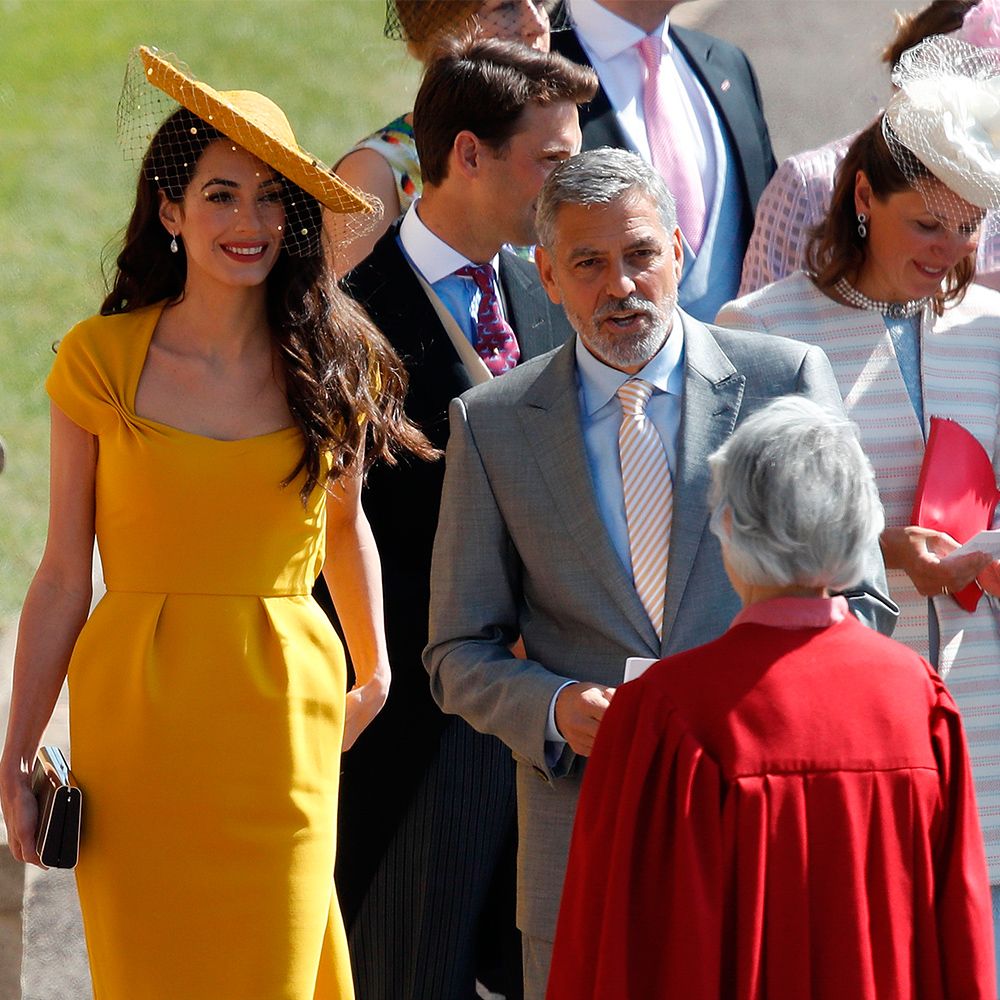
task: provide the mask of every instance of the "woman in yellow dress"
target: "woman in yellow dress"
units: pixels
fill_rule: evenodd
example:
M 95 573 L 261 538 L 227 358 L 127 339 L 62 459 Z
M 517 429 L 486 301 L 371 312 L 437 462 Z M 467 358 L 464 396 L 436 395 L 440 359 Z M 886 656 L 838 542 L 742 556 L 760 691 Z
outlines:
M 384 703 L 389 680 L 382 628 L 379 561 L 358 496 L 367 463 L 403 448 L 428 456 L 426 441 L 402 415 L 405 375 L 391 349 L 331 280 L 321 247 L 322 209 L 373 218 L 378 207 L 300 150 L 281 110 L 257 93 L 213 91 L 149 49 L 134 55 L 118 115 L 147 138 L 152 133 L 114 283 L 99 315 L 77 325 L 63 339 L 46 386 L 52 401 L 50 525 L 47 546 L 22 610 L 9 726 L 0 769 L 0 794 L 13 855 L 35 864 L 36 807 L 28 786 L 29 767 L 68 668 L 74 769 L 85 793 L 84 835 L 77 875 L 96 1000 L 332 1000 L 354 996 L 333 880 L 339 757 Z M 343 648 L 309 593 L 321 569 L 337 604 L 358 680 L 347 694 Z M 102 556 L 107 592 L 89 619 L 94 532 Z

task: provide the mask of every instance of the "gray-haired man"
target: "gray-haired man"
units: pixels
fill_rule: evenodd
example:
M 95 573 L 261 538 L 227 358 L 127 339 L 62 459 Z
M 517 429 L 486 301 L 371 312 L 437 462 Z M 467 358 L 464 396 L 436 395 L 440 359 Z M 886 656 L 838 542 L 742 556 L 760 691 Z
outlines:
M 518 920 L 525 942 L 525 997 L 543 998 L 575 806 L 584 762 L 628 657 L 658 658 L 706 642 L 723 632 L 740 606 L 723 570 L 718 544 L 707 529 L 708 456 L 727 439 L 737 424 L 774 397 L 797 391 L 829 406 L 841 407 L 835 378 L 822 351 L 792 341 L 705 326 L 675 307 L 683 261 L 672 198 L 656 173 L 634 154 L 605 148 L 576 156 L 553 172 L 539 197 L 537 264 L 549 298 L 562 304 L 578 335 L 563 347 L 453 401 L 444 493 L 435 548 L 427 665 L 438 704 L 508 743 L 516 757 L 519 822 Z M 888 633 L 895 618 L 877 549 L 870 554 L 869 584 L 850 595 L 855 612 Z M 527 657 L 519 660 L 509 650 L 521 635 Z M 669 495 L 673 512 L 662 517 Z

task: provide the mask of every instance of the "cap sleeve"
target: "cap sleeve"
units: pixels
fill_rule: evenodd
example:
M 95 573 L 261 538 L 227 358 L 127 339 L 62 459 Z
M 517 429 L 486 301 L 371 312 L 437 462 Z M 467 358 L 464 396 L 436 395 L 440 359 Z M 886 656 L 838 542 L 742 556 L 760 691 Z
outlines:
M 92 434 L 101 435 L 123 418 L 128 419 L 128 395 L 138 376 L 136 366 L 141 364 L 141 328 L 151 317 L 144 312 L 117 316 L 95 316 L 73 327 L 57 345 L 55 360 L 44 386 L 52 401 L 75 423 Z

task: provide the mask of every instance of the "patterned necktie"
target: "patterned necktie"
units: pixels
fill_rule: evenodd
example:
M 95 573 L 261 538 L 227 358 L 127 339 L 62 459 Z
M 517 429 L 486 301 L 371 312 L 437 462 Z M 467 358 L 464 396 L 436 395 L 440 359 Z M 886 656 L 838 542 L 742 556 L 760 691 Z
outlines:
M 622 408 L 622 421 L 619 433 L 619 449 L 633 578 L 636 590 L 659 638 L 662 639 L 663 614 L 672 513 L 672 479 L 662 439 L 646 413 L 646 407 L 654 386 L 644 380 L 632 378 L 622 384 L 617 391 Z
M 691 248 L 697 253 L 703 242 L 707 211 L 702 181 L 691 145 L 692 136 L 679 126 L 678 119 L 689 99 L 668 55 L 663 66 L 663 41 L 660 35 L 648 35 L 636 46 L 646 71 L 643 87 L 643 112 L 652 163 L 662 176 L 676 200 L 679 225 Z
M 492 374 L 498 376 L 513 368 L 520 358 L 520 350 L 513 331 L 502 314 L 495 288 L 495 274 L 491 264 L 479 265 L 466 265 L 454 272 L 457 276 L 471 277 L 481 293 L 478 307 L 476 336 L 474 347 Z

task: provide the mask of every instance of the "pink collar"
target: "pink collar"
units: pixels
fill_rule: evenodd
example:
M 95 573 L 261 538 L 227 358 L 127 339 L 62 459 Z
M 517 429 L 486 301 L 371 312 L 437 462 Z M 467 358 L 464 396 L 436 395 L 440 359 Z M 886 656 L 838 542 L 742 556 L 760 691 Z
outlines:
M 766 600 L 747 606 L 734 618 L 731 627 L 750 623 L 782 628 L 824 628 L 844 620 L 849 614 L 848 602 L 842 595 L 830 598 L 814 597 L 783 597 Z

